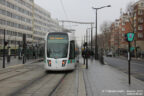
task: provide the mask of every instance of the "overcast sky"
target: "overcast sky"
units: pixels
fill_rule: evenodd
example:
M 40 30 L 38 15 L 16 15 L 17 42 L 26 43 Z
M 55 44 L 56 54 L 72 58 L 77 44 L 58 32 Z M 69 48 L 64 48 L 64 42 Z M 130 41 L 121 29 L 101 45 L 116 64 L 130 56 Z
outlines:
M 69 20 L 85 22 L 95 22 L 95 11 L 91 8 L 94 7 L 99 7 L 108 5 L 112 5 L 111 6 L 110 8 L 106 8 L 98 10 L 98 33 L 100 33 L 99 29 L 101 24 L 105 21 L 112 22 L 116 19 L 118 19 L 120 15 L 120 9 L 122 8 L 123 11 L 125 11 L 126 7 L 129 2 L 136 2 L 139 0 L 35 0 L 35 3 L 39 5 L 43 8 L 50 12 L 52 17 L 53 18 L 57 18 L 59 20 Z M 76 34 L 75 32 L 78 42 L 78 44 L 81 44 L 81 41 L 79 40 L 82 40 L 85 33 L 86 29 L 90 27 L 89 25 L 85 25 L 71 24 L 66 24 L 65 27 L 69 28 L 76 29 Z M 94 32 L 95 34 L 95 31 Z

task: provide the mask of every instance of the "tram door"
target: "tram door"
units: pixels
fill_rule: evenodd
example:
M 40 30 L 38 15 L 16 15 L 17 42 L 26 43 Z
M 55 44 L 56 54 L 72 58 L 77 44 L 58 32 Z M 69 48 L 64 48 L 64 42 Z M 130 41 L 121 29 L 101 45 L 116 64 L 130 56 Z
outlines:
M 70 41 L 70 48 L 69 61 L 71 63 L 75 63 L 75 42 L 74 41 Z

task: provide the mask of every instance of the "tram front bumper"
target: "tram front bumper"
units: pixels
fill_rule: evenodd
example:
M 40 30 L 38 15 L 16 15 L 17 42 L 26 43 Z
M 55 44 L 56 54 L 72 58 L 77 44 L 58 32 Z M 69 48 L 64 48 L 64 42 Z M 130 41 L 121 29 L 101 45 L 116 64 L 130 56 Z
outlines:
M 69 70 L 74 70 L 75 68 L 75 64 L 67 64 L 64 66 L 54 66 L 50 65 L 52 66 L 45 65 L 45 69 L 47 70 L 56 71 Z

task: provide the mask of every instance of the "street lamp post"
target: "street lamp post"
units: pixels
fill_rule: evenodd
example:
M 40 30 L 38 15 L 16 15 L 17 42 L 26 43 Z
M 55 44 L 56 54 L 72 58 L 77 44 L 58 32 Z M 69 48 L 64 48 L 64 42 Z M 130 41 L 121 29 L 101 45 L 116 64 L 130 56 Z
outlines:
M 93 35 L 93 24 L 91 24 L 91 51 L 94 49 L 92 48 L 93 42 L 92 43 L 93 39 L 92 37 Z
M 88 29 L 92 30 L 91 31 L 91 33 L 89 33 L 89 44 L 91 41 L 90 47 L 91 45 L 91 52 L 93 50 L 92 47 L 93 41 L 92 43 L 93 39 L 93 36 L 92 38 L 93 34 L 93 28 L 94 28 L 96 27 L 92 27 L 92 24 L 91 27 L 92 28 L 87 28 L 86 31 L 88 31 Z
M 88 28 L 86 31 L 86 41 L 88 44 Z
M 97 38 L 97 11 L 100 9 L 107 7 L 111 7 L 111 5 L 106 5 L 108 6 L 105 6 L 97 8 L 92 7 L 92 9 L 96 10 L 96 21 L 95 25 L 96 29 L 95 31 L 96 31 L 95 44 L 95 59 L 98 59 L 98 51 Z

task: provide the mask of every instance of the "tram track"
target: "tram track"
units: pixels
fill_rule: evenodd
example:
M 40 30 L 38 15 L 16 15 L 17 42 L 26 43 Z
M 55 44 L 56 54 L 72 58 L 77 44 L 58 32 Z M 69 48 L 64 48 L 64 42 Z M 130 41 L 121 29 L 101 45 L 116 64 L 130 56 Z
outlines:
M 8 96 L 23 96 L 25 94 L 29 93 L 30 90 L 33 90 L 33 88 L 35 89 L 32 93 L 31 91 L 31 96 L 36 96 L 34 95 L 38 93 L 36 92 L 42 89 L 46 89 L 44 87 L 46 85 L 48 86 L 49 85 L 48 89 L 46 90 L 45 90 L 44 94 L 46 92 L 47 95 L 38 95 L 41 96 L 52 96 L 53 94 L 59 86 L 61 83 L 65 78 L 67 74 L 68 73 L 62 74 L 57 73 L 53 72 L 55 73 L 51 73 L 49 74 L 45 73 L 38 77 L 34 79 L 29 82 L 28 82 L 21 87 L 17 90 Z M 56 83 L 53 83 L 53 80 L 56 80 Z M 61 75 L 63 76 L 60 76 Z M 47 82 L 49 83 L 46 83 Z
M 22 91 L 23 90 L 24 90 L 36 82 L 40 80 L 46 76 L 48 74 L 44 74 L 34 79 L 29 82 L 28 82 L 23 86 L 8 96 L 20 96 L 20 94 Z
M 31 96 L 53 96 L 53 95 L 58 89 L 62 82 L 63 81 L 64 81 L 66 76 L 67 76 L 69 72 L 50 72 L 46 73 L 43 69 L 43 68 L 42 64 L 38 63 L 36 64 L 34 64 L 26 65 L 20 68 L 14 70 L 10 72 L 5 74 L 1 74 L 0 83 L 0 87 L 4 86 L 3 90 L 0 91 L 0 95 L 3 96 L 25 96 L 27 94 L 31 94 Z M 38 95 L 38 93 L 39 92 L 43 95 Z M 43 91 L 44 89 L 44 93 Z M 6 90 L 8 91 L 5 91 Z M 29 91 L 30 90 L 32 91 Z
M 64 75 L 56 85 L 53 89 L 48 95 L 49 96 L 53 96 L 53 94 L 54 94 L 56 90 L 59 86 L 63 80 L 64 80 L 67 75 L 67 73 L 65 74 Z
M 31 68 L 25 71 L 18 73 L 17 73 L 13 75 L 8 76 L 4 78 L 0 79 L 0 82 L 2 82 L 8 79 L 21 75 L 26 73 L 37 69 L 38 67 L 39 66 L 36 67 L 31 69 Z M 19 71 L 14 71 L 17 72 Z M 19 70 L 20 70 L 20 69 L 19 68 Z
M 2 75 L 0 72 L 1 79 L 0 77 L 0 82 L 2 82 L 8 79 L 21 75 L 31 71 L 36 70 L 36 69 L 42 67 L 37 65 L 32 65 L 33 63 L 30 64 L 30 65 L 20 66 L 22 67 L 15 68 L 10 71 L 2 73 Z M 5 76 L 6 75 L 8 74 L 12 74 L 11 75 Z M 5 77 L 2 78 L 3 75 Z M 39 62 L 38 60 L 37 62 Z M 23 70 L 24 70 L 24 71 L 23 72 Z

